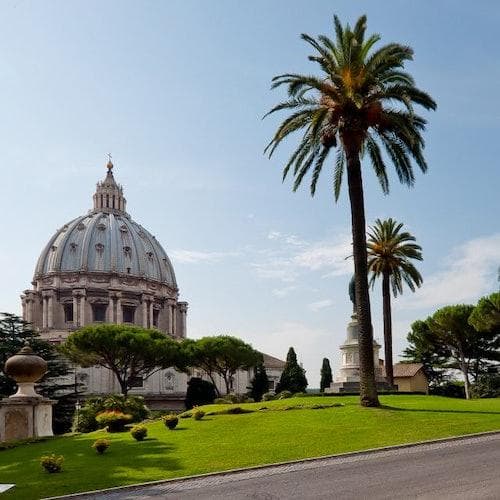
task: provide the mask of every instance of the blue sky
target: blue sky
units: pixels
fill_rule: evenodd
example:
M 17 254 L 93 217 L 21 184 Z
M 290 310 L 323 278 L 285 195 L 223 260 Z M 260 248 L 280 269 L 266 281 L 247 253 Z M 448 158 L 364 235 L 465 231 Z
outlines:
M 429 115 L 426 155 L 430 167 L 427 175 L 418 175 L 414 190 L 400 186 L 392 174 L 391 194 L 384 197 L 371 171 L 364 170 L 367 222 L 391 216 L 405 223 L 422 245 L 425 259 L 420 268 L 425 280 L 422 289 L 414 295 L 407 292 L 394 303 L 395 353 L 402 351 L 409 324 L 448 303 L 472 302 L 497 288 L 496 270 L 500 263 L 498 125 L 500 117 L 497 25 L 500 19 L 498 2 L 467 2 L 255 1 L 83 2 L 6 0 L 0 4 L 0 95 L 2 100 L 0 125 L 1 225 L 0 263 L 4 277 L 0 293 L 0 310 L 20 313 L 19 293 L 29 286 L 37 257 L 55 229 L 89 209 L 96 182 L 105 175 L 106 152 L 114 156 L 116 179 L 124 185 L 130 214 L 159 238 L 173 260 L 182 298 L 190 302 L 188 335 L 227 333 L 237 335 L 275 356 L 284 357 L 290 344 L 295 347 L 313 386 L 318 385 L 321 360 L 325 355 L 338 367 L 338 345 L 342 342 L 351 307 L 348 299 L 350 223 L 346 191 L 336 205 L 331 194 L 331 173 L 325 169 L 316 197 L 311 199 L 306 188 L 292 194 L 290 183 L 281 184 L 281 167 L 292 144 L 283 148 L 271 161 L 262 154 L 279 118 L 260 119 L 284 94 L 269 90 L 271 77 L 282 72 L 309 72 L 317 70 L 307 59 L 309 51 L 298 34 L 330 34 L 332 13 L 352 23 L 363 13 L 368 14 L 368 31 L 381 33 L 383 42 L 399 41 L 413 46 L 416 60 L 407 66 L 420 87 L 430 92 L 438 102 L 438 111 Z M 381 341 L 381 306 L 378 286 L 371 295 L 375 335 Z

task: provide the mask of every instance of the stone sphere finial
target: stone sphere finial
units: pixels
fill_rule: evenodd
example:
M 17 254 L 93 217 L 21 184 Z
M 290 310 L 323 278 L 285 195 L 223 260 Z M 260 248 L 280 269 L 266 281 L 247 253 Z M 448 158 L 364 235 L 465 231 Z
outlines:
M 41 397 L 34 391 L 34 384 L 43 377 L 47 370 L 47 362 L 42 358 L 34 353 L 34 352 L 27 342 L 24 347 L 15 355 L 7 359 L 4 368 L 5 374 L 11 378 L 18 384 L 18 392 L 10 397 Z

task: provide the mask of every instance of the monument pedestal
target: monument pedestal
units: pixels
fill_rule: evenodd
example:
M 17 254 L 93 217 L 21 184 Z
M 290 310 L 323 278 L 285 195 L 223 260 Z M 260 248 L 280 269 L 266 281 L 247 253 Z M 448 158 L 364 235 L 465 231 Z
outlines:
M 57 402 L 45 398 L 39 397 L 15 397 L 5 398 L 0 401 L 0 442 L 25 439 L 36 437 L 40 437 L 53 436 L 52 425 L 52 406 Z

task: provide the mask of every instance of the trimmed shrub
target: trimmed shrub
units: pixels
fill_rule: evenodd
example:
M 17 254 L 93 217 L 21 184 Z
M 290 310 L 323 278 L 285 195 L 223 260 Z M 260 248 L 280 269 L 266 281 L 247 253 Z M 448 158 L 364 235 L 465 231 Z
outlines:
M 97 453 L 101 455 L 108 449 L 110 445 L 110 441 L 107 439 L 98 439 L 92 444 L 92 448 L 94 448 Z
M 193 377 L 188 381 L 185 402 L 186 409 L 190 409 L 196 406 L 208 404 L 212 404 L 216 396 L 216 391 L 214 385 L 210 382 L 201 379 L 197 377 Z
M 99 428 L 96 418 L 97 415 L 105 411 L 118 411 L 132 416 L 131 422 L 140 422 L 148 417 L 149 411 L 144 402 L 143 398 L 138 396 L 108 395 L 110 396 L 93 398 L 86 400 L 83 406 L 78 413 L 73 416 L 73 431 L 86 433 L 91 432 Z
M 289 391 L 285 390 L 277 394 L 277 399 L 281 400 L 290 398 L 292 397 L 292 393 Z
M 54 473 L 61 472 L 64 459 L 63 455 L 56 455 L 53 453 L 49 455 L 45 455 L 40 458 L 40 464 L 46 471 L 50 473 Z
M 108 432 L 120 432 L 124 431 L 126 425 L 132 421 L 132 416 L 119 411 L 106 411 L 99 413 L 96 417 L 96 421 L 100 427 L 107 427 Z
M 227 409 L 227 414 L 239 414 L 243 413 L 243 409 L 241 407 L 237 406 L 236 407 L 232 407 Z
M 142 441 L 146 438 L 148 431 L 146 426 L 139 424 L 133 426 L 130 432 L 133 438 L 138 441 Z
M 179 419 L 177 415 L 171 414 L 163 417 L 162 419 L 166 427 L 171 430 L 175 429 L 178 423 Z
M 196 420 L 200 420 L 205 416 L 205 412 L 203 410 L 196 408 L 192 410 L 192 417 Z
M 231 401 L 227 400 L 229 399 L 221 398 L 216 398 L 215 400 L 214 398 L 213 404 L 231 404 Z
M 276 399 L 276 395 L 274 393 L 270 392 L 263 394 L 262 399 L 262 401 L 271 401 Z

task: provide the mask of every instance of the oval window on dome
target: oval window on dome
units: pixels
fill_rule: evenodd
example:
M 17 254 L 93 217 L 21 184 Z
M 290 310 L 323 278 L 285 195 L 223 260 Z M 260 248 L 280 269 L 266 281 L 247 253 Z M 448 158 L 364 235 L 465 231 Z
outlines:
M 123 249 L 125 256 L 130 257 L 131 257 L 131 247 L 127 246 L 124 246 Z
M 103 231 L 106 229 L 106 225 L 103 223 L 99 223 L 97 226 L 98 230 Z
M 85 225 L 84 223 L 80 222 L 77 227 L 78 230 L 80 231 L 84 230 L 86 226 Z
M 102 253 L 104 249 L 104 245 L 101 243 L 97 243 L 95 246 L 96 250 L 98 253 Z
M 150 252 L 146 252 L 146 255 L 150 261 L 151 260 L 153 259 L 153 252 L 149 251 Z
M 71 243 L 70 244 L 70 250 L 74 252 L 75 251 L 76 251 L 78 245 L 76 244 L 78 243 L 73 242 Z
M 120 231 L 124 233 L 128 233 L 128 229 L 126 225 L 121 225 L 120 227 Z

